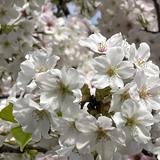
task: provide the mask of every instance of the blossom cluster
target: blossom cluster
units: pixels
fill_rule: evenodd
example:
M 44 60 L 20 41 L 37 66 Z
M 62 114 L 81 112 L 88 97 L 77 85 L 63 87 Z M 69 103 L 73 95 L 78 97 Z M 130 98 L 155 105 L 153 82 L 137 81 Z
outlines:
M 0 95 L 8 94 L 10 96 L 0 101 L 0 159 L 46 160 L 122 160 L 135 159 L 160 160 L 160 89 L 159 66 L 152 59 L 157 56 L 158 61 L 158 47 L 159 33 L 155 34 L 160 26 L 156 23 L 158 18 L 155 13 L 154 7 L 160 3 L 159 1 L 137 0 L 138 1 L 128 0 L 111 1 L 105 0 L 87 0 L 85 1 L 75 0 L 76 7 L 76 11 L 82 14 L 81 16 L 74 16 L 68 15 L 66 19 L 61 17 L 61 7 L 56 8 L 57 3 L 61 3 L 65 6 L 68 0 L 64 1 L 34 0 L 1 0 L 0 5 L 0 85 Z M 82 18 L 82 15 L 91 17 L 98 8 L 101 12 L 101 18 L 98 25 L 99 29 L 91 24 L 89 20 Z M 5 148 L 12 148 L 13 154 L 7 153 Z
M 53 13 L 54 5 L 48 0 L 35 1 L 33 0 L 29 1 L 25 0 L 17 1 L 19 0 L 9 0 L 11 1 L 2 0 L 0 3 L 0 50 L 0 62 L 1 66 L 0 71 L 0 94 L 7 95 L 11 87 L 13 87 L 20 69 L 20 64 L 25 60 L 25 56 L 30 52 L 34 52 L 35 50 L 40 49 L 45 50 L 49 56 L 52 55 L 57 55 L 62 58 L 57 64 L 60 68 L 65 64 L 68 68 L 73 66 L 82 70 L 86 69 L 87 72 L 88 70 L 87 60 L 91 59 L 94 53 L 90 51 L 83 47 L 78 44 L 78 41 L 81 36 L 88 36 L 92 33 L 99 30 L 91 24 L 89 20 L 85 19 L 80 16 L 76 15 L 75 16 L 69 15 L 65 19 L 62 17 L 56 17 Z
M 134 44 L 129 44 L 122 36 L 120 32 L 107 39 L 98 32 L 87 37 L 83 37 L 79 41 L 80 44 L 89 48 L 99 54 L 90 61 L 93 68 L 92 74 L 88 73 L 90 81 L 84 75 L 73 68 L 68 68 L 64 66 L 60 69 L 56 68 L 56 64 L 61 59 L 55 55 L 50 56 L 42 50 L 37 50 L 25 57 L 27 58 L 20 66 L 21 70 L 18 75 L 17 81 L 17 85 L 22 92 L 20 98 L 12 100 L 13 106 L 13 113 L 14 118 L 22 128 L 23 132 L 28 133 L 32 133 L 32 143 L 48 140 L 54 140 L 57 134 L 57 146 L 53 145 L 51 151 L 53 157 L 58 155 L 59 159 L 75 159 L 79 160 L 83 159 L 94 160 L 93 152 L 97 152 L 96 160 L 109 160 L 114 158 L 121 159 L 126 155 L 134 155 L 140 153 L 143 149 L 147 149 L 160 157 L 159 149 L 159 125 L 160 119 L 159 115 L 160 105 L 160 92 L 159 67 L 149 60 L 150 54 L 150 49 L 147 43 L 140 43 L 138 50 Z M 84 102 L 84 93 L 83 89 L 86 84 L 89 92 L 87 96 L 95 97 L 100 106 L 104 108 L 97 114 L 92 114 L 89 107 L 93 102 L 92 106 L 96 108 L 97 104 L 92 101 Z M 98 93 L 102 95 L 100 99 Z M 107 89 L 104 93 L 101 92 Z
M 145 42 L 150 46 L 152 53 L 151 57 L 154 62 L 158 65 L 160 65 L 159 56 L 159 39 L 159 26 L 157 21 L 159 21 L 156 12 L 160 11 L 156 10 L 155 5 L 157 5 L 158 10 L 158 6 L 159 0 L 119 0 L 118 1 L 114 0 L 101 0 L 102 5 L 100 5 L 98 9 L 100 10 L 101 14 L 101 18 L 98 19 L 98 26 L 102 34 L 108 37 L 120 31 L 127 39 L 129 43 L 135 43 L 138 48 L 139 43 Z

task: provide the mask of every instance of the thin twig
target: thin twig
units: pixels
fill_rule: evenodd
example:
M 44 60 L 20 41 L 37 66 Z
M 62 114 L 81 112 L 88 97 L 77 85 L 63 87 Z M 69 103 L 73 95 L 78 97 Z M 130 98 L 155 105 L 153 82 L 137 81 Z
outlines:
M 158 32 L 160 32 L 160 7 L 158 3 L 157 4 L 157 0 L 151 0 L 155 3 L 154 4 L 156 10 L 157 18 L 158 28 Z
M 36 147 L 29 145 L 27 145 L 23 151 L 24 152 L 21 152 L 19 147 L 17 148 L 13 148 L 9 146 L 3 145 L 4 146 L 0 147 L 0 153 L 8 152 L 13 153 L 24 153 L 25 151 L 25 149 L 32 150 L 37 150 L 39 152 L 45 153 L 49 150 L 48 149 L 40 147 Z
M 154 34 L 160 33 L 160 31 L 151 31 L 146 28 L 145 29 L 141 29 L 141 31 L 143 31 Z
M 10 95 L 0 95 L 0 99 L 7 99 L 9 96 Z M 20 96 L 21 95 L 16 95 L 16 98 L 19 98 Z
M 62 0 L 61 2 L 60 0 L 61 4 L 57 6 L 58 10 L 56 14 L 56 17 L 61 17 L 62 16 L 61 13 L 62 10 L 66 17 L 65 11 L 66 13 L 66 4 L 72 1 L 70 0 Z

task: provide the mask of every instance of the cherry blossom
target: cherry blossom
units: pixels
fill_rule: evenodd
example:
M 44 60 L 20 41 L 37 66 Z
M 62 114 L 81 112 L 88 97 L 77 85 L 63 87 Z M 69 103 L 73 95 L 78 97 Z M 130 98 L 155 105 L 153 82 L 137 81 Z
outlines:
M 97 119 L 99 120 L 96 120 L 96 118 L 90 115 L 77 121 L 76 122 L 76 126 L 78 130 L 82 132 L 80 135 L 76 144 L 77 147 L 80 151 L 80 153 L 88 153 L 88 152 L 96 150 L 101 154 L 103 160 L 104 159 L 112 159 L 113 154 L 116 150 L 116 143 L 118 143 L 122 145 L 125 145 L 125 135 L 122 130 L 112 127 L 112 121 L 108 117 L 102 116 Z M 105 148 L 106 152 L 104 154 L 104 150 Z
M 116 34 L 107 40 L 106 39 L 104 36 L 99 33 L 95 33 L 91 35 L 90 34 L 89 38 L 85 38 L 85 37 L 80 39 L 79 43 L 83 46 L 89 47 L 91 49 L 95 52 L 103 54 L 103 53 L 107 54 L 106 53 L 111 47 L 120 46 L 122 45 L 122 37 L 121 33 Z
M 134 71 L 133 64 L 129 61 L 123 61 L 124 55 L 124 53 L 121 47 L 114 47 L 107 51 L 107 55 L 100 56 L 95 58 L 92 62 L 92 65 L 97 72 L 93 78 L 92 79 L 92 85 L 96 87 L 97 88 L 101 89 L 106 87 L 109 86 L 114 90 L 118 89 L 120 87 L 121 89 L 124 85 L 123 80 L 124 79 L 130 78 L 134 73 Z
M 113 119 L 115 122 L 117 127 L 123 129 L 125 132 L 127 141 L 131 142 L 133 139 L 137 141 L 145 144 L 150 140 L 149 125 L 150 127 L 153 123 L 153 117 L 149 111 L 145 110 L 142 108 L 140 106 L 135 100 L 127 99 L 123 104 L 121 108 L 121 112 L 116 112 L 113 117 Z

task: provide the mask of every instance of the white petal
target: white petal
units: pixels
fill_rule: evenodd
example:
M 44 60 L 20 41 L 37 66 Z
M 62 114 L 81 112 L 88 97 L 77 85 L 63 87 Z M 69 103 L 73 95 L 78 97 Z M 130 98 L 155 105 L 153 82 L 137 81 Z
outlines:
M 66 76 L 63 72 L 62 70 L 62 78 L 63 76 L 62 81 L 67 87 L 69 84 L 69 90 L 71 90 L 83 87 L 85 80 L 83 76 L 79 75 L 79 73 L 77 72 L 78 71 L 72 68 L 70 68 L 66 74 Z
M 147 142 L 148 144 L 148 142 L 151 138 L 150 134 L 148 130 L 149 129 L 147 129 L 143 126 L 140 125 L 138 128 L 137 126 L 135 130 L 134 128 L 134 135 L 133 135 L 135 140 L 138 142 L 146 144 Z
M 129 52 L 129 56 L 128 60 L 132 62 L 136 62 L 137 60 L 135 58 L 137 53 L 135 44 L 133 42 L 132 45 L 130 47 Z
M 74 97 L 69 95 L 66 95 L 64 99 L 62 104 L 61 105 L 61 109 L 63 117 L 69 117 L 73 119 L 74 119 L 74 113 L 76 117 L 78 110 L 79 112 L 79 105 L 77 103 L 73 103 L 74 99 Z
M 37 128 L 32 134 L 32 141 L 38 142 L 41 138 L 41 134 Z
M 46 53 L 42 50 L 35 50 L 37 51 L 33 52 L 32 56 L 31 54 L 33 62 L 36 68 L 39 69 L 37 68 L 41 66 L 40 65 L 46 69 L 47 69 L 46 65 L 46 61 L 49 57 L 47 53 Z
M 57 78 L 56 78 L 47 72 L 43 73 L 40 73 L 35 75 L 35 81 L 39 88 L 40 88 L 44 91 L 48 91 L 46 92 L 50 91 L 54 91 L 53 92 L 59 87 L 57 83 L 58 79 L 57 81 Z
M 103 72 L 104 73 L 110 68 L 111 64 L 111 60 L 105 55 L 102 56 L 101 56 L 94 58 L 91 62 L 91 64 L 94 68 L 96 70 L 99 72 Z
M 133 67 L 133 64 L 131 62 L 127 61 L 123 61 L 123 63 L 122 61 L 118 67 L 117 72 L 120 77 L 122 77 L 122 79 L 126 79 L 131 77 L 134 73 L 135 71 Z
M 97 47 L 97 46 L 96 42 L 89 38 L 83 37 L 84 38 L 80 38 L 79 43 L 81 45 L 92 49 L 96 49 Z
M 118 33 L 114 35 L 107 40 L 108 46 L 108 47 L 121 46 L 122 46 L 123 38 L 121 33 Z
M 49 136 L 48 131 L 49 133 L 50 126 L 50 122 L 48 116 L 49 115 L 43 115 L 43 120 L 42 118 L 39 124 L 38 129 L 44 138 L 47 139 L 51 138 L 51 136 Z M 45 114 L 47 114 L 46 112 Z
M 138 102 L 137 102 L 133 100 L 129 99 L 124 102 L 122 108 L 121 106 L 122 116 L 123 116 L 127 118 L 132 118 L 133 116 L 134 115 L 138 113 L 139 111 L 140 106 L 139 106 Z
M 45 92 L 41 94 L 43 95 L 40 96 L 40 104 L 41 104 L 45 106 L 47 105 L 48 107 L 48 105 L 54 110 L 60 107 L 60 104 L 58 100 L 57 96 L 54 96 L 56 95 L 49 93 Z
M 106 40 L 106 38 L 102 35 L 99 33 L 96 33 L 92 34 L 88 37 L 94 41 L 98 42 L 96 43 L 101 42 L 105 42 Z
M 146 126 L 151 126 L 153 123 L 153 117 L 151 113 L 146 109 L 147 110 L 141 109 L 140 109 L 138 113 L 138 118 L 137 119 L 140 123 L 141 125 Z
M 106 73 L 106 75 L 98 73 L 97 74 L 96 73 L 92 79 L 92 85 L 97 88 L 100 89 L 102 89 L 110 85 L 109 77 Z
M 156 98 L 156 96 L 152 98 L 153 97 L 150 97 L 146 100 L 147 108 L 153 108 L 151 109 L 158 110 L 160 109 L 160 98 L 158 94 Z M 149 107 L 149 106 L 150 106 L 151 107 Z
M 100 127 L 101 127 L 105 130 L 106 130 L 110 129 L 112 124 L 112 120 L 109 118 L 104 116 L 100 116 L 98 119 L 98 123 Z
M 58 56 L 54 55 L 52 56 L 48 59 L 46 63 L 47 63 L 47 68 L 49 69 L 51 69 L 55 68 L 57 62 L 60 58 Z
M 18 74 L 18 76 L 16 82 L 16 83 L 19 89 L 20 88 L 22 90 L 24 90 L 27 85 L 31 80 L 32 78 L 32 74 L 31 76 L 27 76 L 24 72 L 20 71 Z
M 37 72 L 33 69 L 35 69 L 35 67 L 33 63 L 31 61 L 27 60 L 23 62 L 22 62 L 20 66 L 21 70 L 28 76 L 34 77 L 32 76 Z
M 124 145 L 125 147 L 125 140 L 126 136 L 124 131 L 121 129 L 113 129 L 113 130 L 108 132 L 109 137 L 110 135 L 111 141 L 121 144 L 119 145 Z
M 67 146 L 69 147 L 63 146 L 62 145 L 61 149 L 57 150 L 56 151 L 57 154 L 62 156 L 67 157 L 71 155 L 72 151 L 72 149 L 76 146 L 74 145 L 72 146 Z M 58 159 L 57 158 L 57 160 L 58 160 Z
M 124 101 L 121 96 L 120 94 L 113 94 L 110 107 L 109 112 L 116 110 L 120 110 L 120 108 Z
M 82 94 L 80 89 L 75 89 L 77 90 L 72 90 L 73 94 L 75 97 L 76 99 L 72 102 L 76 103 L 81 101 L 82 99 Z
M 138 52 L 137 56 L 138 54 L 138 57 L 142 58 L 143 61 L 147 61 L 150 56 L 150 48 L 147 43 L 141 43 L 140 46 L 137 51 Z
M 117 127 L 119 128 L 123 128 L 125 125 L 127 121 L 127 118 L 123 117 L 120 112 L 116 112 L 113 117 L 114 122 L 115 122 Z
M 86 133 L 87 132 L 96 131 L 98 128 L 96 124 L 97 121 L 96 118 L 90 115 L 90 116 L 85 117 L 82 119 L 77 120 L 75 124 L 77 129 L 82 132 Z
M 153 61 L 149 61 L 144 64 L 145 65 L 144 69 L 147 75 L 150 76 L 159 76 L 159 67 L 156 65 L 151 62 Z
M 72 130 L 65 133 L 65 134 L 60 136 L 59 140 L 60 144 L 62 144 L 66 146 L 68 146 L 75 145 L 77 141 L 79 133 L 78 135 L 78 132 Z
M 123 80 L 119 77 L 115 75 L 111 77 L 110 78 L 110 87 L 111 87 L 113 91 L 118 89 L 118 87 L 122 88 L 124 85 Z
M 146 81 L 148 77 L 145 73 L 144 71 L 140 71 L 136 73 L 134 80 L 135 81 L 137 85 L 139 90 L 140 90 L 140 92 L 144 85 L 145 87 L 146 85 L 145 86 L 146 82 Z
M 107 57 L 111 60 L 111 64 L 114 66 L 118 66 L 122 61 L 124 57 L 124 52 L 121 47 L 114 47 L 110 49 L 106 52 Z
M 117 148 L 113 142 L 109 141 L 105 142 L 99 143 L 95 146 L 95 148 L 97 151 L 101 156 L 101 160 L 112 160 L 113 159 L 113 155 Z
M 97 143 L 96 142 L 95 134 L 91 133 L 84 133 L 86 134 L 81 134 L 78 139 L 78 142 L 76 144 L 77 149 L 81 151 L 79 152 L 84 154 L 86 153 L 89 153 L 92 147 L 95 147 L 93 146 Z

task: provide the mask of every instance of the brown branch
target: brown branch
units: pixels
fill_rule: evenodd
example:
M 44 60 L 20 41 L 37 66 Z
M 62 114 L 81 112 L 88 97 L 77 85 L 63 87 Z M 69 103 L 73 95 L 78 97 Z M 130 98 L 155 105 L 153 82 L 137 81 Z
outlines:
M 0 99 L 7 99 L 9 96 L 10 95 L 0 95 Z M 16 95 L 16 98 L 19 98 L 20 96 L 21 95 Z
M 45 153 L 49 150 L 48 149 L 40 147 L 36 147 L 29 145 L 27 145 L 23 151 L 24 152 L 21 152 L 19 147 L 17 148 L 13 148 L 8 146 L 2 145 L 4 146 L 0 147 L 0 153 L 8 152 L 13 153 L 24 153 L 25 151 L 25 149 L 32 150 L 37 150 L 39 152 Z
M 59 5 L 57 7 L 58 10 L 56 14 L 56 17 L 60 17 L 63 16 L 61 13 L 62 10 L 65 15 L 66 17 L 66 13 L 64 12 L 68 12 L 66 5 L 68 3 L 72 1 L 73 0 L 61 0 L 59 3 Z
M 157 0 L 152 0 L 154 4 L 157 16 L 158 30 L 159 33 L 160 31 L 160 7 L 158 3 L 157 4 Z
M 154 34 L 160 33 L 160 31 L 151 31 L 146 28 L 145 29 L 141 29 L 141 31 L 143 31 Z
M 153 153 L 144 149 L 143 148 L 142 153 L 145 155 L 151 157 L 155 156 L 154 155 Z

